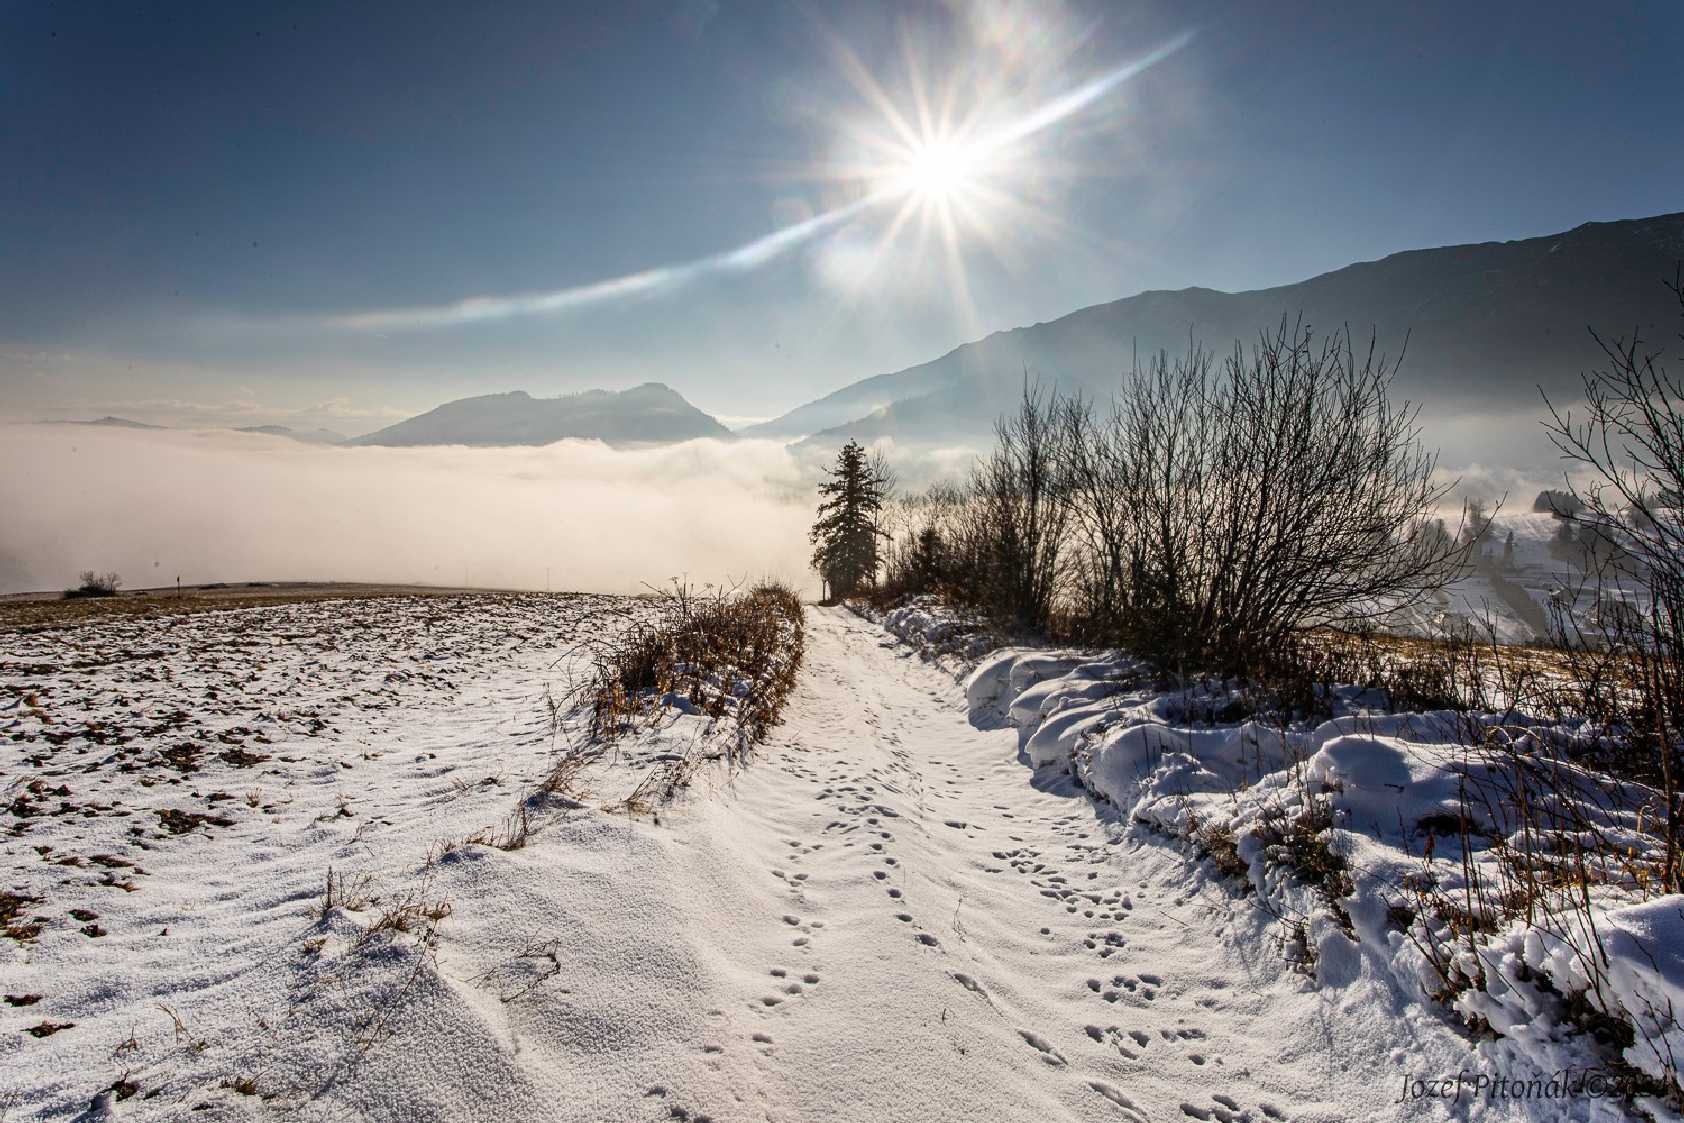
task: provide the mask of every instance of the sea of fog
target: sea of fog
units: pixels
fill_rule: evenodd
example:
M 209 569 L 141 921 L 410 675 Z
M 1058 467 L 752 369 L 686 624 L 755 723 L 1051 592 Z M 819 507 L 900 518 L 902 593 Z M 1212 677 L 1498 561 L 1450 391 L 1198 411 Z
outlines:
M 632 593 L 679 577 L 700 584 L 778 578 L 815 593 L 807 538 L 825 457 L 812 451 L 798 456 L 780 441 L 700 441 L 648 449 L 613 449 L 594 441 L 566 441 L 542 447 L 317 447 L 274 436 L 226 431 L 136 430 L 80 425 L 0 425 L 0 593 L 64 588 L 83 570 L 116 571 L 130 588 L 222 581 L 335 580 Z M 1561 486 L 1546 473 L 1468 463 L 1438 469 L 1441 482 L 1459 482 L 1444 504 L 1452 522 L 1462 495 L 1476 495 L 1513 513 L 1528 510 L 1540 486 Z M 888 451 L 905 491 L 965 474 L 977 450 L 958 447 Z
M 683 576 L 699 583 L 775 577 L 809 586 L 807 534 L 813 512 L 811 478 L 779 442 L 702 442 L 626 452 L 583 440 L 523 448 L 342 448 L 305 445 L 278 437 L 223 432 L 139 431 L 82 426 L 10 425 L 0 445 L 0 592 L 63 588 L 82 570 L 117 571 L 131 588 L 214 581 L 283 580 L 369 581 L 628 592 Z

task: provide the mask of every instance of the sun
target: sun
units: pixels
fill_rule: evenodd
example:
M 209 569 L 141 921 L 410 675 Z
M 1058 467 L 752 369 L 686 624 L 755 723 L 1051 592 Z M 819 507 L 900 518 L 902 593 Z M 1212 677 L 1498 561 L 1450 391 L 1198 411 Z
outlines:
M 946 201 L 974 189 L 982 173 L 980 153 L 968 146 L 951 140 L 935 140 L 919 144 L 909 152 L 897 178 L 898 186 L 906 193 L 930 202 Z
M 858 102 L 823 114 L 832 132 L 829 156 L 796 173 L 831 186 L 838 201 L 796 230 L 795 238 L 835 233 L 842 263 L 835 272 L 856 292 L 867 293 L 892 268 L 897 282 L 936 286 L 970 324 L 982 323 L 971 298 L 969 271 L 992 264 L 1017 271 L 1036 247 L 1064 243 L 1085 247 L 1090 240 L 1064 216 L 1064 186 L 1084 171 L 1058 136 L 1066 123 L 1116 94 L 1126 83 L 1188 45 L 1193 32 L 1186 32 L 1135 58 L 1071 84 L 1075 53 L 1083 37 L 1037 36 L 1053 46 L 1020 65 L 999 66 L 994 53 L 951 53 L 919 42 L 903 31 L 900 68 L 871 66 L 839 36 L 828 37 L 838 72 Z M 1126 116 L 1121 108 L 1097 121 L 1078 140 L 1117 126 Z M 779 234 L 776 245 L 794 240 Z

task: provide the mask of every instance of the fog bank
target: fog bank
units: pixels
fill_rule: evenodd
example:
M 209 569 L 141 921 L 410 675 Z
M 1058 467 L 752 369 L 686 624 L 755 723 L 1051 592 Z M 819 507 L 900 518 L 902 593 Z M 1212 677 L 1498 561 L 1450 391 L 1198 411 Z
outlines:
M 401 582 L 628 593 L 684 574 L 698 582 L 773 576 L 811 588 L 806 535 L 812 516 L 811 487 L 780 443 L 700 441 L 651 450 L 617 451 L 596 443 L 571 441 L 538 448 L 319 448 L 267 436 L 228 433 L 140 432 L 64 426 L 13 425 L 0 429 L 0 592 L 63 588 L 83 569 L 116 570 L 131 588 L 198 582 L 290 579 Z

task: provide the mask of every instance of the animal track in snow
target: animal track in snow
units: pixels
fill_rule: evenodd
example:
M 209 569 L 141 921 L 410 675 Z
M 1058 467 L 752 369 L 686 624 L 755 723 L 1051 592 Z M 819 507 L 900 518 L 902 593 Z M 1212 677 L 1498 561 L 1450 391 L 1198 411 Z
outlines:
M 1126 1112 L 1133 1119 L 1140 1120 L 1144 1123 L 1144 1118 L 1131 1100 L 1118 1090 L 1102 1082 L 1096 1081 L 1090 1081 L 1088 1085 L 1090 1089 Z
M 1019 1029 L 1018 1033 L 1025 1042 L 1042 1054 L 1043 1060 L 1050 1064 L 1062 1066 L 1067 1064 L 1066 1060 L 1052 1046 L 1043 1036 L 1028 1030 Z

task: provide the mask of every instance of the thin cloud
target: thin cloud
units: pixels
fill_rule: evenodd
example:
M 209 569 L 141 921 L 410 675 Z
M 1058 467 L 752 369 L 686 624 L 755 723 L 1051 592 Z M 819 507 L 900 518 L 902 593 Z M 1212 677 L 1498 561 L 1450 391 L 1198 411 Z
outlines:
M 669 264 L 587 284 L 512 296 L 479 296 L 441 305 L 379 309 L 323 318 L 317 322 L 325 328 L 375 333 L 443 327 L 525 316 L 543 315 L 600 304 L 672 293 L 707 277 L 754 271 L 807 242 L 840 229 L 870 210 L 903 202 L 911 190 L 904 182 L 873 187 L 852 202 L 826 210 L 731 249 L 687 262 Z M 1115 68 L 966 143 L 980 155 L 998 152 L 1079 114 L 1153 66 L 1184 49 L 1194 36 L 1187 31 L 1138 58 Z

